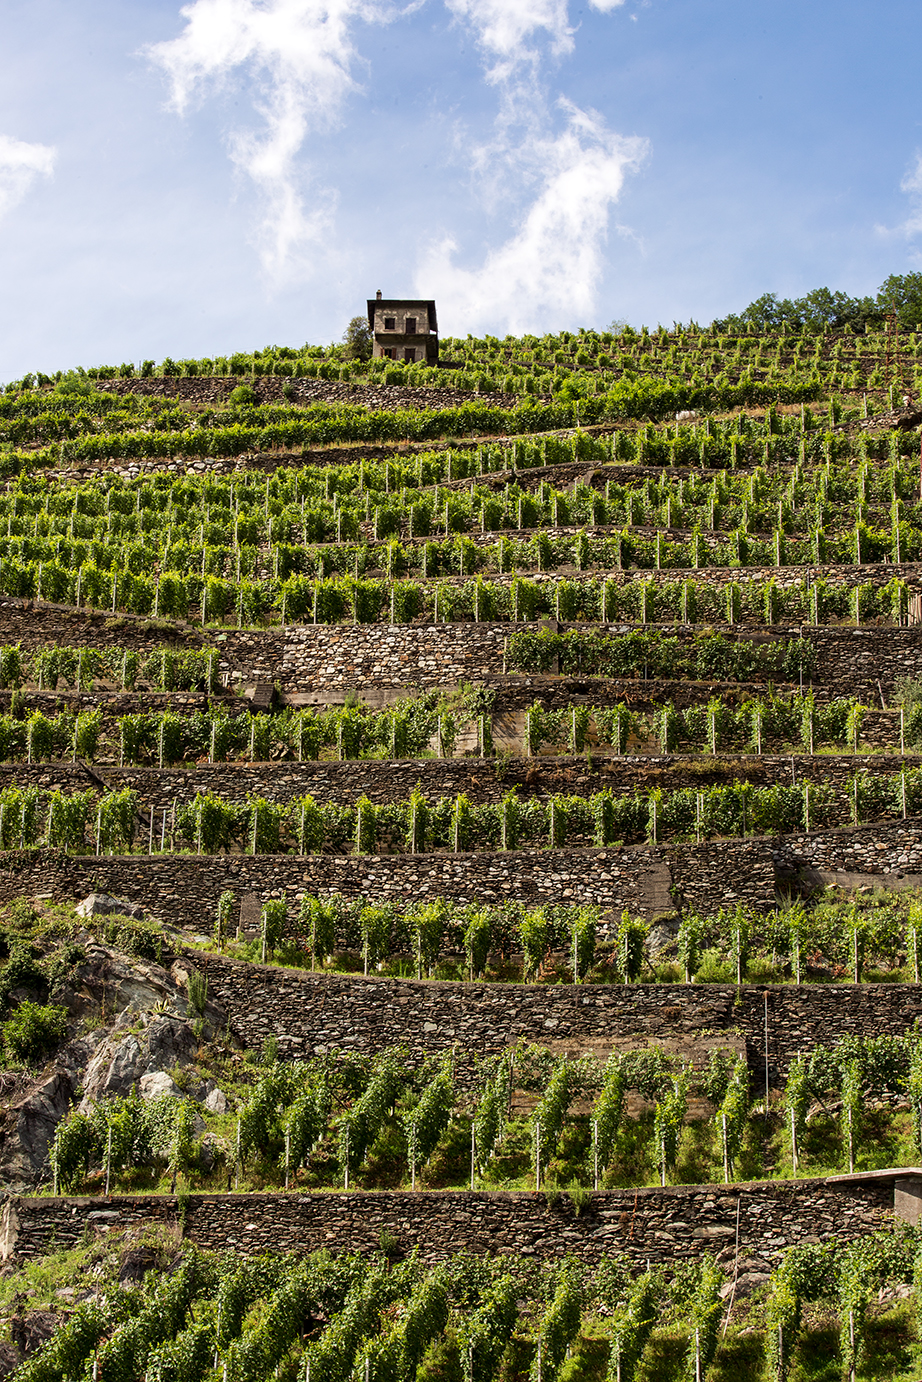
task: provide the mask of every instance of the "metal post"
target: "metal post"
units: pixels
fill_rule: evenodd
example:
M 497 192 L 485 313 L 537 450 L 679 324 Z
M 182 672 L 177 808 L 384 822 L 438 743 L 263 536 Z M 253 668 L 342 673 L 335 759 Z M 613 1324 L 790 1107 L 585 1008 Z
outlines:
M 765 1075 L 765 1115 L 767 1120 L 769 1108 L 769 1026 L 768 993 L 767 988 L 764 992 L 764 1053 Z
M 599 1187 L 598 1143 L 598 1121 L 593 1119 L 593 1164 L 594 1170 L 593 1185 L 594 1191 L 598 1191 Z

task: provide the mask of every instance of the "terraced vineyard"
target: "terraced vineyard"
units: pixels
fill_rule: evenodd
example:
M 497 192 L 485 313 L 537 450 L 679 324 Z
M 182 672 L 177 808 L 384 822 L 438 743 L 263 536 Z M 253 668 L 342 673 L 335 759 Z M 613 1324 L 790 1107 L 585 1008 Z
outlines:
M 747 335 L 683 329 L 441 342 L 447 368 L 358 361 L 319 347 L 27 377 L 0 393 L 0 869 L 4 1082 L 0 1306 L 9 1329 L 3 1358 L 25 1379 L 536 1379 L 912 1377 L 922 1325 L 918 1163 L 922 1160 L 922 411 L 903 401 L 920 391 L 922 334 Z

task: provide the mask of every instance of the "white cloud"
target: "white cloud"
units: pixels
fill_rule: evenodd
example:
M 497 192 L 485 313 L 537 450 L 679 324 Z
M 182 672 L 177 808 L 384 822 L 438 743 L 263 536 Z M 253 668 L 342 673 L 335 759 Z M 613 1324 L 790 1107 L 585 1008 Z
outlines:
M 465 153 L 484 202 L 519 208 L 519 228 L 506 244 L 490 252 L 479 271 L 456 268 L 457 245 L 450 234 L 426 253 L 418 278 L 428 296 L 435 285 L 468 322 L 498 314 L 519 322 L 524 285 L 532 313 L 538 301 L 548 309 L 588 311 L 600 272 L 610 204 L 618 197 L 626 171 L 641 157 L 643 144 L 610 133 L 600 118 L 563 101 L 567 128 L 557 134 L 548 113 L 543 58 L 565 56 L 575 45 L 566 0 L 444 0 L 454 17 L 473 31 L 483 56 L 486 79 L 500 92 L 493 139 Z M 309 206 L 304 190 L 308 175 L 302 150 L 312 132 L 338 124 L 348 98 L 357 91 L 355 31 L 361 23 L 385 23 L 425 0 L 376 0 L 192 0 L 180 11 L 186 25 L 177 38 L 151 46 L 146 53 L 169 79 L 172 106 L 180 115 L 215 91 L 247 80 L 256 86 L 251 102 L 262 122 L 260 129 L 242 129 L 229 136 L 230 157 L 261 191 L 265 206 L 257 242 L 266 271 L 277 281 L 298 270 L 308 248 L 328 244 L 336 191 L 311 186 Z M 589 0 L 598 10 L 611 11 L 623 0 Z
M 46 145 L 21 141 L 10 136 L 0 135 L 0 218 L 13 209 L 25 196 L 33 182 L 40 176 L 51 176 L 57 151 Z
M 906 173 L 900 183 L 900 189 L 909 197 L 910 211 L 906 219 L 893 227 L 888 227 L 878 224 L 875 228 L 878 234 L 883 236 L 903 238 L 909 240 L 922 233 L 922 153 L 916 155 L 915 166 Z
M 538 319 L 589 314 L 603 266 L 603 250 L 607 235 L 609 208 L 620 194 L 626 173 L 640 164 L 647 147 L 645 141 L 611 133 L 597 114 L 580 110 L 569 101 L 561 101 L 568 125 L 560 135 L 538 137 L 514 151 L 528 176 L 535 167 L 543 169 L 542 183 L 513 235 L 504 244 L 490 251 L 479 269 L 465 269 L 455 263 L 458 244 L 449 234 L 425 253 L 416 276 L 418 292 L 439 298 L 445 316 L 462 331 L 500 322 L 515 333 L 534 325 Z
M 424 252 L 416 277 L 418 292 L 439 297 L 446 316 L 462 330 L 478 328 L 522 330 L 543 321 L 590 314 L 602 269 L 610 206 L 619 197 L 626 174 L 646 153 L 646 141 L 623 138 L 609 130 L 600 115 L 581 110 L 565 98 L 557 103 L 566 115 L 566 129 L 556 135 L 547 105 L 547 80 L 540 68 L 546 52 L 556 59 L 574 49 L 574 30 L 570 27 L 567 0 L 444 0 L 454 15 L 474 29 L 484 54 L 487 80 L 500 89 L 500 103 L 493 139 L 468 151 L 468 160 L 484 200 L 495 212 L 501 203 L 519 208 L 516 230 L 504 243 L 488 251 L 480 268 L 470 269 L 457 265 L 458 243 L 450 232 Z M 589 0 L 603 13 L 619 7 L 624 0 Z M 620 225 L 617 232 L 632 235 Z
M 559 56 L 573 49 L 573 31 L 569 25 L 567 0 L 445 0 L 448 9 L 477 32 L 478 42 L 496 62 L 488 71 L 489 80 L 499 82 L 508 80 L 517 64 L 524 62 L 537 62 L 540 54 L 527 46 L 527 40 L 542 30 L 550 37 L 552 51 Z
M 256 183 L 267 203 L 259 237 L 260 252 L 265 268 L 276 280 L 286 274 L 303 251 L 317 240 L 329 223 L 335 194 L 320 189 L 312 192 L 313 209 L 308 212 L 300 186 L 303 170 L 298 167 L 298 153 L 310 132 L 336 124 L 346 100 L 357 86 L 352 70 L 357 59 L 351 31 L 357 22 L 386 22 L 394 13 L 385 0 L 195 0 L 181 10 L 187 26 L 178 38 L 148 47 L 147 55 L 164 70 L 171 83 L 171 105 L 182 115 L 193 101 L 230 82 L 242 68 L 257 74 L 262 94 L 253 102 L 264 123 L 263 132 L 241 131 L 230 137 L 232 161 Z

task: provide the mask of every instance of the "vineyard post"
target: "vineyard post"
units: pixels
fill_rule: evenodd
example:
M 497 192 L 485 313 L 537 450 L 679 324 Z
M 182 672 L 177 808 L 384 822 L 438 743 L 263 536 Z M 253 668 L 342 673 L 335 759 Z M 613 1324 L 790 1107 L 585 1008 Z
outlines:
M 290 1128 L 286 1125 L 285 1134 L 285 1176 L 284 1187 L 287 1191 L 289 1187 L 290 1146 Z
M 767 988 L 764 992 L 764 1060 L 765 1082 L 765 1117 L 767 1121 L 769 1110 L 769 1017 L 768 994 Z
M 729 1184 L 730 1177 L 727 1132 L 727 1119 L 725 1113 L 721 1115 L 721 1124 L 723 1151 L 724 1173 L 724 1180 L 725 1184 Z
M 598 1143 L 598 1121 L 596 1118 L 592 1123 L 593 1131 L 593 1185 L 594 1191 L 598 1191 L 599 1187 Z
M 540 1119 L 536 1119 L 535 1130 L 535 1187 L 536 1191 L 540 1189 L 541 1155 L 541 1126 Z
M 901 706 L 900 713 L 900 750 L 901 756 L 905 755 L 905 741 L 904 718 L 904 708 Z
M 110 1191 L 111 1163 L 112 1141 L 112 1124 L 110 1119 L 108 1126 L 106 1158 L 105 1194 L 108 1198 Z
M 235 1172 L 235 1192 L 239 1187 L 239 1180 L 241 1165 L 241 1117 L 238 1113 L 236 1141 Z
M 907 814 L 906 787 L 906 772 L 904 766 L 901 771 L 901 794 L 902 816 L 905 821 Z
M 166 818 L 167 812 L 165 806 L 162 810 L 162 819 L 160 841 L 160 852 L 164 853 L 166 826 Z
M 349 1127 L 347 1123 L 345 1130 L 344 1165 L 344 1191 L 348 1192 L 349 1188 Z
M 471 1151 L 470 1174 L 470 1188 L 473 1193 L 475 1186 L 476 1154 L 476 1129 L 474 1120 L 472 1116 L 471 1131 Z
M 100 805 L 97 810 L 96 823 L 96 829 L 95 852 L 98 857 L 100 854 L 101 828 L 101 816 L 102 810 Z

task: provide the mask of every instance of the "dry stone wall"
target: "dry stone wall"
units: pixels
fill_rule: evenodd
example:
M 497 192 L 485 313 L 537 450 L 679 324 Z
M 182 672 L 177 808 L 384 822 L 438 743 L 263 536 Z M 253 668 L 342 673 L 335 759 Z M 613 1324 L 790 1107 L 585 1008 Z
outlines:
M 79 610 L 7 597 L 0 601 L 0 641 L 21 642 L 27 650 L 51 641 L 74 646 L 123 646 L 146 651 L 165 643 L 200 648 L 206 641 L 219 649 L 219 670 L 233 685 L 264 681 L 278 682 L 282 692 L 334 692 L 373 686 L 380 689 L 445 686 L 464 680 L 492 679 L 503 675 L 505 641 L 513 628 L 537 630 L 541 624 L 521 625 L 474 623 L 402 625 L 295 625 L 252 631 L 198 629 L 194 626 Z M 733 629 L 729 636 L 762 641 L 807 637 L 816 648 L 817 688 L 833 695 L 856 695 L 867 704 L 889 703 L 899 678 L 922 676 L 922 627 L 831 627 Z M 663 635 L 690 642 L 696 634 L 689 626 L 657 626 Z M 655 687 L 639 678 L 621 683 L 647 696 Z M 602 630 L 614 634 L 628 631 L 628 625 L 612 625 Z M 587 630 L 597 626 L 561 626 Z
M 198 792 L 213 792 L 238 803 L 252 793 L 284 804 L 309 792 L 318 802 L 354 803 L 363 794 L 376 804 L 407 799 L 418 785 L 430 801 L 463 793 L 475 804 L 497 802 L 513 787 L 521 798 L 546 798 L 561 793 L 585 797 L 607 789 L 620 796 L 661 786 L 664 790 L 699 789 L 745 780 L 763 786 L 820 782 L 843 785 L 859 770 L 875 775 L 898 775 L 902 764 L 909 770 L 922 766 L 922 756 L 899 757 L 890 755 L 748 756 L 726 759 L 644 755 L 609 756 L 593 753 L 591 768 L 585 756 L 559 756 L 507 762 L 476 758 L 409 760 L 374 760 L 198 764 L 188 767 L 163 768 L 58 762 L 0 764 L 0 790 L 13 784 L 72 792 L 91 788 L 134 789 L 144 813 L 191 801 Z
M 25 894 L 47 893 L 62 900 L 96 890 L 127 898 L 169 924 L 211 930 L 219 896 L 227 889 L 239 897 L 253 892 L 260 898 L 283 897 L 293 908 L 303 894 L 363 896 L 406 902 L 443 896 L 466 902 L 500 903 L 509 900 L 583 904 L 650 915 L 668 905 L 670 880 L 715 908 L 741 900 L 760 908 L 772 905 L 775 873 L 765 842 L 729 841 L 701 848 L 700 856 L 676 850 L 677 869 L 670 873 L 668 852 L 648 848 L 521 850 L 498 853 L 328 856 L 229 855 L 71 856 L 52 850 L 8 852 L 0 857 L 0 902 Z
M 542 1193 L 359 1193 L 190 1195 L 183 1205 L 182 1232 L 199 1247 L 247 1255 L 271 1251 L 380 1252 L 381 1233 L 388 1232 L 403 1253 L 416 1249 L 426 1263 L 447 1259 L 462 1245 L 467 1253 L 557 1259 L 565 1252 L 590 1265 L 606 1255 L 623 1254 L 636 1263 L 690 1261 L 710 1252 L 730 1260 L 735 1253 L 738 1215 L 740 1253 L 768 1271 L 789 1245 L 820 1241 L 833 1234 L 846 1241 L 891 1222 L 894 1183 L 803 1181 L 602 1192 L 578 1216 L 566 1194 L 549 1197 Z M 179 1200 L 165 1196 L 112 1197 L 105 1199 L 28 1198 L 7 1202 L 5 1241 L 20 1262 L 77 1245 L 88 1235 L 180 1222 Z
M 922 820 L 916 817 L 887 824 L 880 823 L 857 827 L 801 833 L 780 838 L 772 849 L 777 870 L 787 873 L 812 870 L 882 875 L 882 883 L 888 876 L 922 872 Z
M 297 405 L 316 403 L 345 404 L 364 407 L 372 411 L 398 411 L 404 409 L 438 409 L 454 408 L 468 402 L 503 408 L 514 408 L 517 396 L 498 391 L 479 393 L 443 387 L 421 387 L 386 385 L 382 381 L 365 384 L 340 381 L 262 375 L 255 377 L 226 376 L 162 377 L 138 378 L 98 381 L 96 386 L 99 390 L 124 395 L 172 398 L 191 405 L 210 406 L 225 404 L 231 392 L 243 383 L 251 388 L 260 404 L 290 402 Z
M 797 1055 L 846 1032 L 858 1035 L 905 1034 L 922 1014 L 922 986 L 889 984 L 777 986 L 685 985 L 518 985 L 398 980 L 253 966 L 211 955 L 196 957 L 196 963 L 208 977 L 210 999 L 226 1012 L 231 1029 L 247 1046 L 258 1049 L 267 1038 L 275 1038 L 286 1056 L 305 1056 L 337 1049 L 374 1050 L 404 1042 L 419 1057 L 453 1048 L 490 1055 L 518 1042 L 533 1042 L 576 1054 L 591 1050 L 606 1057 L 616 1044 L 639 1045 L 709 1032 L 744 1042 L 754 1082 L 764 1083 L 767 1036 L 769 1083 L 778 1084 Z

